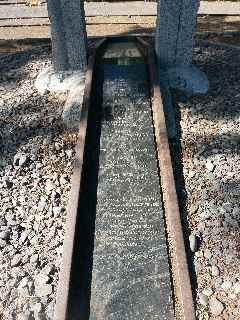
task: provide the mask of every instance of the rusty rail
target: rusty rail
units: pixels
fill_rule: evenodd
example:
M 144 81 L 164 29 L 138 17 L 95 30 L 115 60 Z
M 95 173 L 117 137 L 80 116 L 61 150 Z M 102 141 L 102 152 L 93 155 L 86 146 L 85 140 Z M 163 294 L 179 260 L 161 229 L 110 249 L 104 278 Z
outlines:
M 92 81 L 94 69 L 97 48 L 101 46 L 106 39 L 102 39 L 96 46 L 93 53 L 89 58 L 88 68 L 86 73 L 85 86 L 79 128 L 78 141 L 75 149 L 76 153 L 73 166 L 73 172 L 71 180 L 71 191 L 67 213 L 67 217 L 65 235 L 63 250 L 62 267 L 60 272 L 57 295 L 56 301 L 55 316 L 55 320 L 65 320 L 67 319 L 69 291 L 70 287 L 71 275 L 75 236 L 75 232 L 77 220 L 77 215 L 79 204 L 79 199 L 84 153 L 86 136 L 88 121 L 88 117 L 90 105 L 92 88 Z
M 196 320 L 189 272 L 188 267 L 180 213 L 177 196 L 172 164 L 165 117 L 158 77 L 156 60 L 154 52 L 148 43 L 139 37 L 138 40 L 148 51 L 147 55 L 151 92 L 151 101 L 153 120 L 155 135 L 158 161 L 160 173 L 160 181 L 162 190 L 164 210 L 167 229 L 167 238 L 169 247 L 173 281 L 176 318 L 184 320 Z

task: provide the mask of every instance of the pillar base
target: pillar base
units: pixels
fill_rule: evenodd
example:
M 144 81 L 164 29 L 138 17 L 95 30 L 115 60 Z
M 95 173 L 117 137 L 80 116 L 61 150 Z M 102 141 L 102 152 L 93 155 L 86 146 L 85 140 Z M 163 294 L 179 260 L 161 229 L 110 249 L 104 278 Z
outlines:
M 85 80 L 85 73 L 81 71 L 71 71 L 55 72 L 52 66 L 41 71 L 37 78 L 35 82 L 35 86 L 39 93 L 43 94 L 47 92 L 65 92 L 74 90 L 78 87 L 80 87 L 84 88 Z
M 41 72 L 38 76 L 35 82 L 35 86 L 40 94 L 44 94 L 47 92 L 68 92 L 68 97 L 63 109 L 62 116 L 63 121 L 67 128 L 72 129 L 78 129 L 79 123 L 81 113 L 82 103 L 85 85 L 85 73 L 80 71 L 68 71 L 60 72 L 56 73 L 52 67 L 48 67 Z
M 205 74 L 195 66 L 193 65 L 181 65 L 173 67 L 172 67 L 166 70 L 166 77 L 167 77 L 170 88 L 177 89 L 183 92 L 188 97 L 189 97 L 195 94 L 204 94 L 208 91 L 209 87 L 209 82 Z

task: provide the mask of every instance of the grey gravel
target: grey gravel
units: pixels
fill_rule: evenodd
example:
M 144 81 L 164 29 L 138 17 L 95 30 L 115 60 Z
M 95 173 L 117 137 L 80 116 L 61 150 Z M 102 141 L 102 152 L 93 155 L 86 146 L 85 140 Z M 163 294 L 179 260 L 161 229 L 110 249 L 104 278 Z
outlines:
M 23 53 L 0 59 L 0 117 L 5 121 L 0 123 L 0 136 L 5 138 L 1 141 L 0 156 L 0 298 L 0 305 L 4 305 L 4 309 L 0 309 L 0 316 L 2 320 L 30 319 L 53 320 L 55 301 L 61 258 L 65 224 L 66 211 L 69 194 L 75 143 L 77 138 L 77 131 L 67 131 L 61 118 L 66 95 L 56 94 L 38 94 L 34 87 L 34 82 L 38 73 L 49 64 L 51 57 L 47 48 L 43 49 L 38 48 L 31 53 Z M 64 154 L 67 149 L 69 154 Z
M 239 258 L 239 243 L 240 211 L 239 198 L 240 190 L 239 186 L 240 176 L 240 146 L 239 142 L 240 130 L 240 110 L 239 97 L 240 75 L 239 71 L 240 59 L 239 50 L 222 48 L 214 48 L 210 46 L 196 46 L 194 61 L 207 75 L 210 82 L 210 89 L 207 94 L 193 97 L 185 101 L 180 107 L 179 121 L 181 128 L 181 153 L 180 160 L 183 165 L 184 185 L 186 191 L 185 198 L 188 214 L 187 218 L 191 234 L 200 231 L 201 235 L 201 244 L 199 250 L 195 256 L 197 258 L 196 281 L 198 296 L 211 286 L 214 293 L 210 297 L 215 296 L 224 306 L 225 310 L 219 317 L 225 319 L 231 318 L 240 320 L 239 293 L 235 293 L 234 286 L 240 279 Z M 197 319 L 211 319 L 210 306 L 203 306 L 198 298 L 197 303 Z M 176 99 L 180 101 L 180 96 L 176 94 Z

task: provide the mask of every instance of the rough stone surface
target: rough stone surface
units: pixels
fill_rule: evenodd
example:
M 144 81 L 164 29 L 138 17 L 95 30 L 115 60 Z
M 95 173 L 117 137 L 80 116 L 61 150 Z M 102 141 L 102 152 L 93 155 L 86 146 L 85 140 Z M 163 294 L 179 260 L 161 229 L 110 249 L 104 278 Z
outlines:
M 154 146 L 151 115 L 149 101 L 147 97 L 146 74 L 145 66 L 136 64 L 130 66 L 105 64 L 104 69 L 103 100 L 103 116 L 101 130 L 97 204 L 95 228 L 95 239 L 91 295 L 91 312 L 90 319 L 169 319 L 173 319 L 173 310 L 171 298 L 171 290 L 167 257 L 165 233 Z
M 85 70 L 87 63 L 87 38 L 84 14 L 84 1 L 48 1 L 47 4 L 48 14 L 50 18 L 51 26 L 52 48 L 54 69 L 57 71 L 68 70 Z
M 192 63 L 193 43 L 193 36 L 196 26 L 196 17 L 200 1 L 191 1 L 185 0 L 181 1 L 175 0 L 167 0 L 163 1 L 159 0 L 158 3 L 157 13 L 156 40 L 156 51 L 161 65 L 169 67 L 176 65 L 189 65 Z

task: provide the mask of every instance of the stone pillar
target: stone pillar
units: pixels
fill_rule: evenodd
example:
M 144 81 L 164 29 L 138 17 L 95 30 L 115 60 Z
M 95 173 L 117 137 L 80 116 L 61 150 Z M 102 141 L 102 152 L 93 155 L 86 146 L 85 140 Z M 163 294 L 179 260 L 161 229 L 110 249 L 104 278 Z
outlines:
M 84 0 L 61 0 L 62 12 L 63 21 L 67 52 L 68 56 L 68 68 L 71 70 L 80 70 L 85 71 L 87 63 L 87 56 L 86 54 L 87 38 L 85 20 L 84 4 Z
M 84 74 L 87 64 L 87 39 L 85 21 L 84 4 L 83 0 L 47 0 L 48 12 L 51 25 L 52 51 L 52 66 L 42 71 L 37 78 L 35 85 L 39 92 L 44 93 L 46 90 L 51 91 L 70 91 L 84 84 Z
M 208 81 L 204 73 L 202 72 L 192 64 L 193 47 L 194 43 L 193 39 L 196 27 L 197 12 L 199 7 L 200 0 L 158 0 L 156 36 L 155 48 L 160 68 L 164 70 L 169 86 L 175 89 L 179 89 L 189 96 L 195 93 L 206 93 L 208 89 Z

